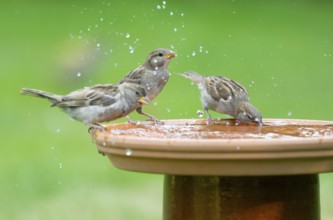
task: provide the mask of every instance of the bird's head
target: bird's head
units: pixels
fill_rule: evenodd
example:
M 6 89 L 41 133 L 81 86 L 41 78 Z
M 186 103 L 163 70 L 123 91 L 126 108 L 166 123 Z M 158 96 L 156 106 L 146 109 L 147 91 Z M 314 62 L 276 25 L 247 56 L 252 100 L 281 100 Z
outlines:
M 246 101 L 244 101 L 240 103 L 239 104 L 238 110 L 235 116 L 236 119 L 242 122 L 250 122 L 255 123 L 261 126 L 263 124 L 262 121 L 262 116 L 259 110 L 254 106 L 250 103 Z
M 151 52 L 148 56 L 145 63 L 146 66 L 153 70 L 157 70 L 160 68 L 166 68 L 168 65 L 171 59 L 175 57 L 176 55 L 176 53 L 168 49 L 161 48 L 163 49 L 157 49 Z

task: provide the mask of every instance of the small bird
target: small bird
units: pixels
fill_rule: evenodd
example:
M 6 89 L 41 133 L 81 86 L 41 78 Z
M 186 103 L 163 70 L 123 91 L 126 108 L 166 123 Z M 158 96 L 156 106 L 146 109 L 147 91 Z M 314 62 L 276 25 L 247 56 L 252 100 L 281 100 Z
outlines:
M 194 72 L 190 71 L 179 75 L 191 80 L 196 83 L 201 93 L 201 102 L 203 106 L 205 112 L 207 116 L 207 124 L 212 124 L 212 119 L 208 112 L 209 109 L 213 110 L 220 113 L 229 115 L 233 117 L 237 120 L 241 122 L 252 122 L 257 124 L 262 125 L 262 118 L 261 114 L 257 108 L 252 105 L 249 101 L 248 93 L 244 87 L 235 81 L 222 76 L 204 76 Z
M 148 104 L 150 102 L 143 87 L 139 85 L 131 83 L 125 83 L 118 85 L 107 84 L 101 85 L 97 85 L 93 87 L 86 87 L 82 89 L 74 91 L 64 96 L 29 88 L 24 88 L 20 91 L 24 94 L 47 99 L 52 103 L 51 107 L 58 107 L 62 109 L 72 118 L 92 127 L 99 129 L 105 129 L 99 122 L 107 122 L 126 116 L 130 113 L 144 104 Z
M 175 52 L 168 49 L 157 49 L 151 52 L 146 59 L 143 65 L 140 66 L 128 73 L 118 84 L 119 85 L 126 83 L 134 83 L 142 86 L 145 88 L 147 96 L 151 102 L 159 93 L 160 93 L 168 81 L 169 77 L 169 73 L 167 69 L 170 62 L 172 58 L 176 56 Z M 145 115 L 155 122 L 159 122 L 156 118 L 142 111 L 142 106 L 136 109 L 139 114 Z

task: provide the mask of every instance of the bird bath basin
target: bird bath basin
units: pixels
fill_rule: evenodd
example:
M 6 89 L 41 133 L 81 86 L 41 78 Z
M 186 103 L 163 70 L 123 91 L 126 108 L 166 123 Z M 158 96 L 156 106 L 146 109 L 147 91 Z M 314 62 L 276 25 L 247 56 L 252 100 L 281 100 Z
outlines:
M 127 123 L 108 125 L 106 131 L 93 131 L 91 135 L 100 153 L 107 155 L 116 167 L 132 171 L 165 174 L 164 197 L 164 219 L 209 219 L 213 220 L 226 219 L 319 219 L 318 173 L 333 171 L 333 122 L 329 121 L 273 119 L 265 119 L 262 128 L 256 125 L 238 124 L 233 120 L 219 120 L 213 125 L 206 125 L 206 120 L 166 120 L 161 126 L 150 122 L 142 122 L 137 125 Z

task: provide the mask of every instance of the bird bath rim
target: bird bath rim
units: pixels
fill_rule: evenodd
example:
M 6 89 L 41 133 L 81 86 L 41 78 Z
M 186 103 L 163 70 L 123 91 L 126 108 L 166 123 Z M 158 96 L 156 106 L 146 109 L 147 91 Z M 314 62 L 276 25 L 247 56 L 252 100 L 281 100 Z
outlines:
M 134 171 L 180 175 L 217 175 L 222 176 L 285 175 L 308 174 L 333 171 L 333 135 L 319 135 L 311 137 L 305 137 L 287 136 L 271 138 L 265 138 L 252 136 L 241 138 L 190 138 L 164 137 L 158 134 L 157 137 L 146 137 L 135 136 L 135 132 L 131 134 L 130 129 L 147 128 L 147 134 L 157 135 L 153 131 L 160 126 L 168 126 L 173 125 L 186 127 L 196 125 L 206 128 L 212 128 L 204 124 L 205 120 L 201 119 L 195 120 L 165 120 L 163 125 L 154 125 L 150 122 L 143 122 L 139 125 L 133 125 L 126 123 L 108 125 L 106 131 L 94 131 L 91 135 L 100 152 L 107 155 L 115 166 L 119 168 Z M 333 121 L 286 119 L 264 119 L 265 126 L 328 126 L 333 129 Z M 221 124 L 214 128 L 232 128 L 234 132 L 242 129 L 260 132 L 263 128 L 253 125 L 241 125 L 237 126 Z M 224 123 L 233 120 L 220 120 Z

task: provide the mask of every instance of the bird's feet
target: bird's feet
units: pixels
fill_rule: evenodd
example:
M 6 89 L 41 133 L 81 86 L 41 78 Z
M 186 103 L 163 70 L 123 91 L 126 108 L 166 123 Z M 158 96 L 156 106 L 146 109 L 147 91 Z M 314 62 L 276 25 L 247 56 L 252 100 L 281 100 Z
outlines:
M 96 123 L 91 123 L 93 124 L 88 124 L 89 128 L 88 129 L 88 133 L 92 135 L 92 134 L 98 130 L 101 131 L 106 131 L 106 129 L 103 125 Z
M 207 126 L 214 125 L 214 122 L 212 118 L 208 117 L 206 121 L 206 124 L 209 125 Z
M 147 116 L 150 118 L 146 120 L 151 121 L 155 123 L 155 124 L 162 125 L 165 123 L 163 122 L 160 120 L 159 120 L 156 118 L 152 116 Z

